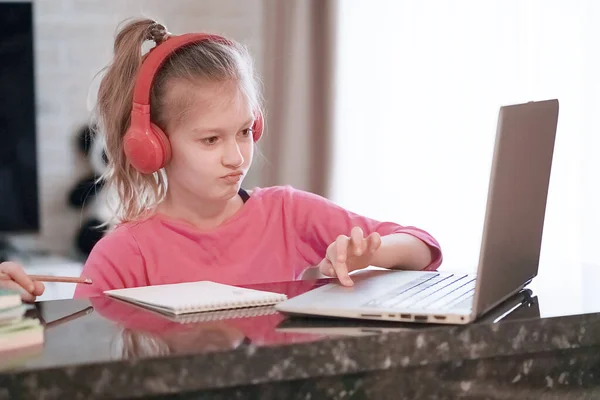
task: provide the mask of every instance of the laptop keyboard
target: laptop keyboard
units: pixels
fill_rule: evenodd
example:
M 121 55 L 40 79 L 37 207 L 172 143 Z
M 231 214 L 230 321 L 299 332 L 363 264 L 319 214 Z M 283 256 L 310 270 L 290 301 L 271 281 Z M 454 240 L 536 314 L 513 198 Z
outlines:
M 425 275 L 396 288 L 391 291 L 372 299 L 363 305 L 364 307 L 386 308 L 405 309 L 412 308 L 438 310 L 446 310 L 454 308 L 463 308 L 470 305 L 474 294 L 475 284 L 475 277 L 465 274 L 438 274 L 436 275 Z

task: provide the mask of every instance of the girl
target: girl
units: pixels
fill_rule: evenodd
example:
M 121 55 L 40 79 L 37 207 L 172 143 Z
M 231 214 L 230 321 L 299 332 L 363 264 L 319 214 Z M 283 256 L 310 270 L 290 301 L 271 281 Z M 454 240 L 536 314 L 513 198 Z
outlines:
M 97 125 L 105 137 L 109 162 L 107 180 L 119 191 L 118 225 L 96 245 L 86 262 L 82 275 L 92 279 L 93 285 L 76 287 L 75 297 L 96 296 L 109 289 L 203 280 L 210 280 L 232 285 L 336 276 L 343 285 L 353 285 L 349 272 L 370 266 L 434 271 L 441 264 L 442 256 L 438 242 L 425 231 L 388 222 L 379 222 L 348 211 L 319 196 L 287 186 L 243 190 L 241 184 L 252 163 L 254 144 L 262 134 L 262 116 L 259 90 L 248 52 L 238 44 L 221 37 L 197 34 L 172 36 L 157 22 L 145 19 L 129 22 L 117 34 L 114 46 L 114 58 L 101 82 L 97 106 Z M 43 285 L 30 279 L 18 264 L 6 263 L 0 266 L 5 286 L 23 288 L 23 299 L 32 300 L 43 292 Z M 157 45 L 145 56 L 141 55 L 142 44 L 151 39 Z

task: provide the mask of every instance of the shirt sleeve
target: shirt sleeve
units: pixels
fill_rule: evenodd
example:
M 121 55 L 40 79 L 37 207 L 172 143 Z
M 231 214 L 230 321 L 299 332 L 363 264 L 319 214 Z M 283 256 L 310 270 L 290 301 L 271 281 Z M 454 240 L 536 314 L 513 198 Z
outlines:
M 365 236 L 374 232 L 378 233 L 382 236 L 398 233 L 409 234 L 421 240 L 429 246 L 432 254 L 432 261 L 423 270 L 436 270 L 442 262 L 442 254 L 440 245 L 434 237 L 424 230 L 413 226 L 403 226 L 396 223 L 379 221 L 356 214 L 341 207 L 321 196 L 308 192 L 301 191 L 288 187 L 288 201 L 292 203 L 290 208 L 294 215 L 294 225 L 296 230 L 298 249 L 309 265 L 316 266 L 324 257 L 328 246 L 341 234 L 349 235 L 353 227 L 358 226 L 363 230 Z M 304 271 L 296 271 L 297 276 Z
M 81 276 L 92 280 L 92 284 L 77 284 L 73 298 L 82 298 L 100 296 L 106 290 L 149 285 L 146 277 L 144 260 L 134 237 L 125 226 L 121 226 L 105 236 L 94 246 L 85 263 Z

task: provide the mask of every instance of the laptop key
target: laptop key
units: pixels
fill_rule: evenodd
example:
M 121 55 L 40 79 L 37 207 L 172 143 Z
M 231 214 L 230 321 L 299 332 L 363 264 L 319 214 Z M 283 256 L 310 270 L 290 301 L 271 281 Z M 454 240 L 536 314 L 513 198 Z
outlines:
M 429 309 L 445 309 L 447 305 L 451 304 L 457 299 L 467 293 L 471 292 L 475 287 L 475 278 L 472 279 L 457 287 L 440 297 L 435 300 L 424 306 L 424 308 Z
M 405 284 L 395 288 L 381 296 L 375 298 L 370 300 L 362 306 L 369 307 L 380 307 L 385 302 L 391 299 L 408 292 L 421 285 L 436 278 L 440 276 L 437 274 L 435 275 L 426 275 L 413 280 Z
M 404 298 L 392 305 L 391 306 L 395 308 L 414 308 L 419 307 L 421 303 L 425 302 L 428 303 L 441 296 L 453 287 L 459 286 L 462 281 L 468 276 L 466 275 L 460 275 L 458 276 L 453 276 L 444 280 L 440 280 L 436 285 L 430 285 L 419 292 L 409 297 Z
M 464 293 L 464 295 L 452 302 L 442 308 L 448 310 L 453 309 L 471 309 L 473 304 L 474 289 Z
M 386 300 L 378 302 L 380 307 L 393 307 L 397 303 L 402 301 L 413 297 L 419 293 L 431 287 L 435 287 L 443 281 L 450 278 L 453 275 L 441 275 L 434 278 L 421 283 L 412 287 L 393 297 L 388 297 Z

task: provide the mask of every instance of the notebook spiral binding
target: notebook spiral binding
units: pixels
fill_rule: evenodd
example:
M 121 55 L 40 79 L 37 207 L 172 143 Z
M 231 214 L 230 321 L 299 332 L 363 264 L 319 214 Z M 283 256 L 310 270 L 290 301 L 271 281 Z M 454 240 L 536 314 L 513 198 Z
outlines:
M 193 304 L 188 304 L 181 308 L 182 314 L 187 313 L 208 312 L 216 310 L 225 310 L 245 308 L 265 306 L 268 305 L 272 305 L 281 301 L 285 300 L 287 296 L 278 294 L 278 295 L 251 301 L 247 300 L 230 302 L 219 302 L 206 305 L 202 307 L 199 307 Z
M 231 319 L 249 318 L 269 315 L 273 315 L 278 313 L 274 306 L 274 305 L 263 306 L 259 306 L 239 308 L 217 311 L 209 311 L 193 314 L 187 314 L 176 316 L 168 316 L 168 319 L 174 322 L 185 324 L 189 323 L 206 322 Z

